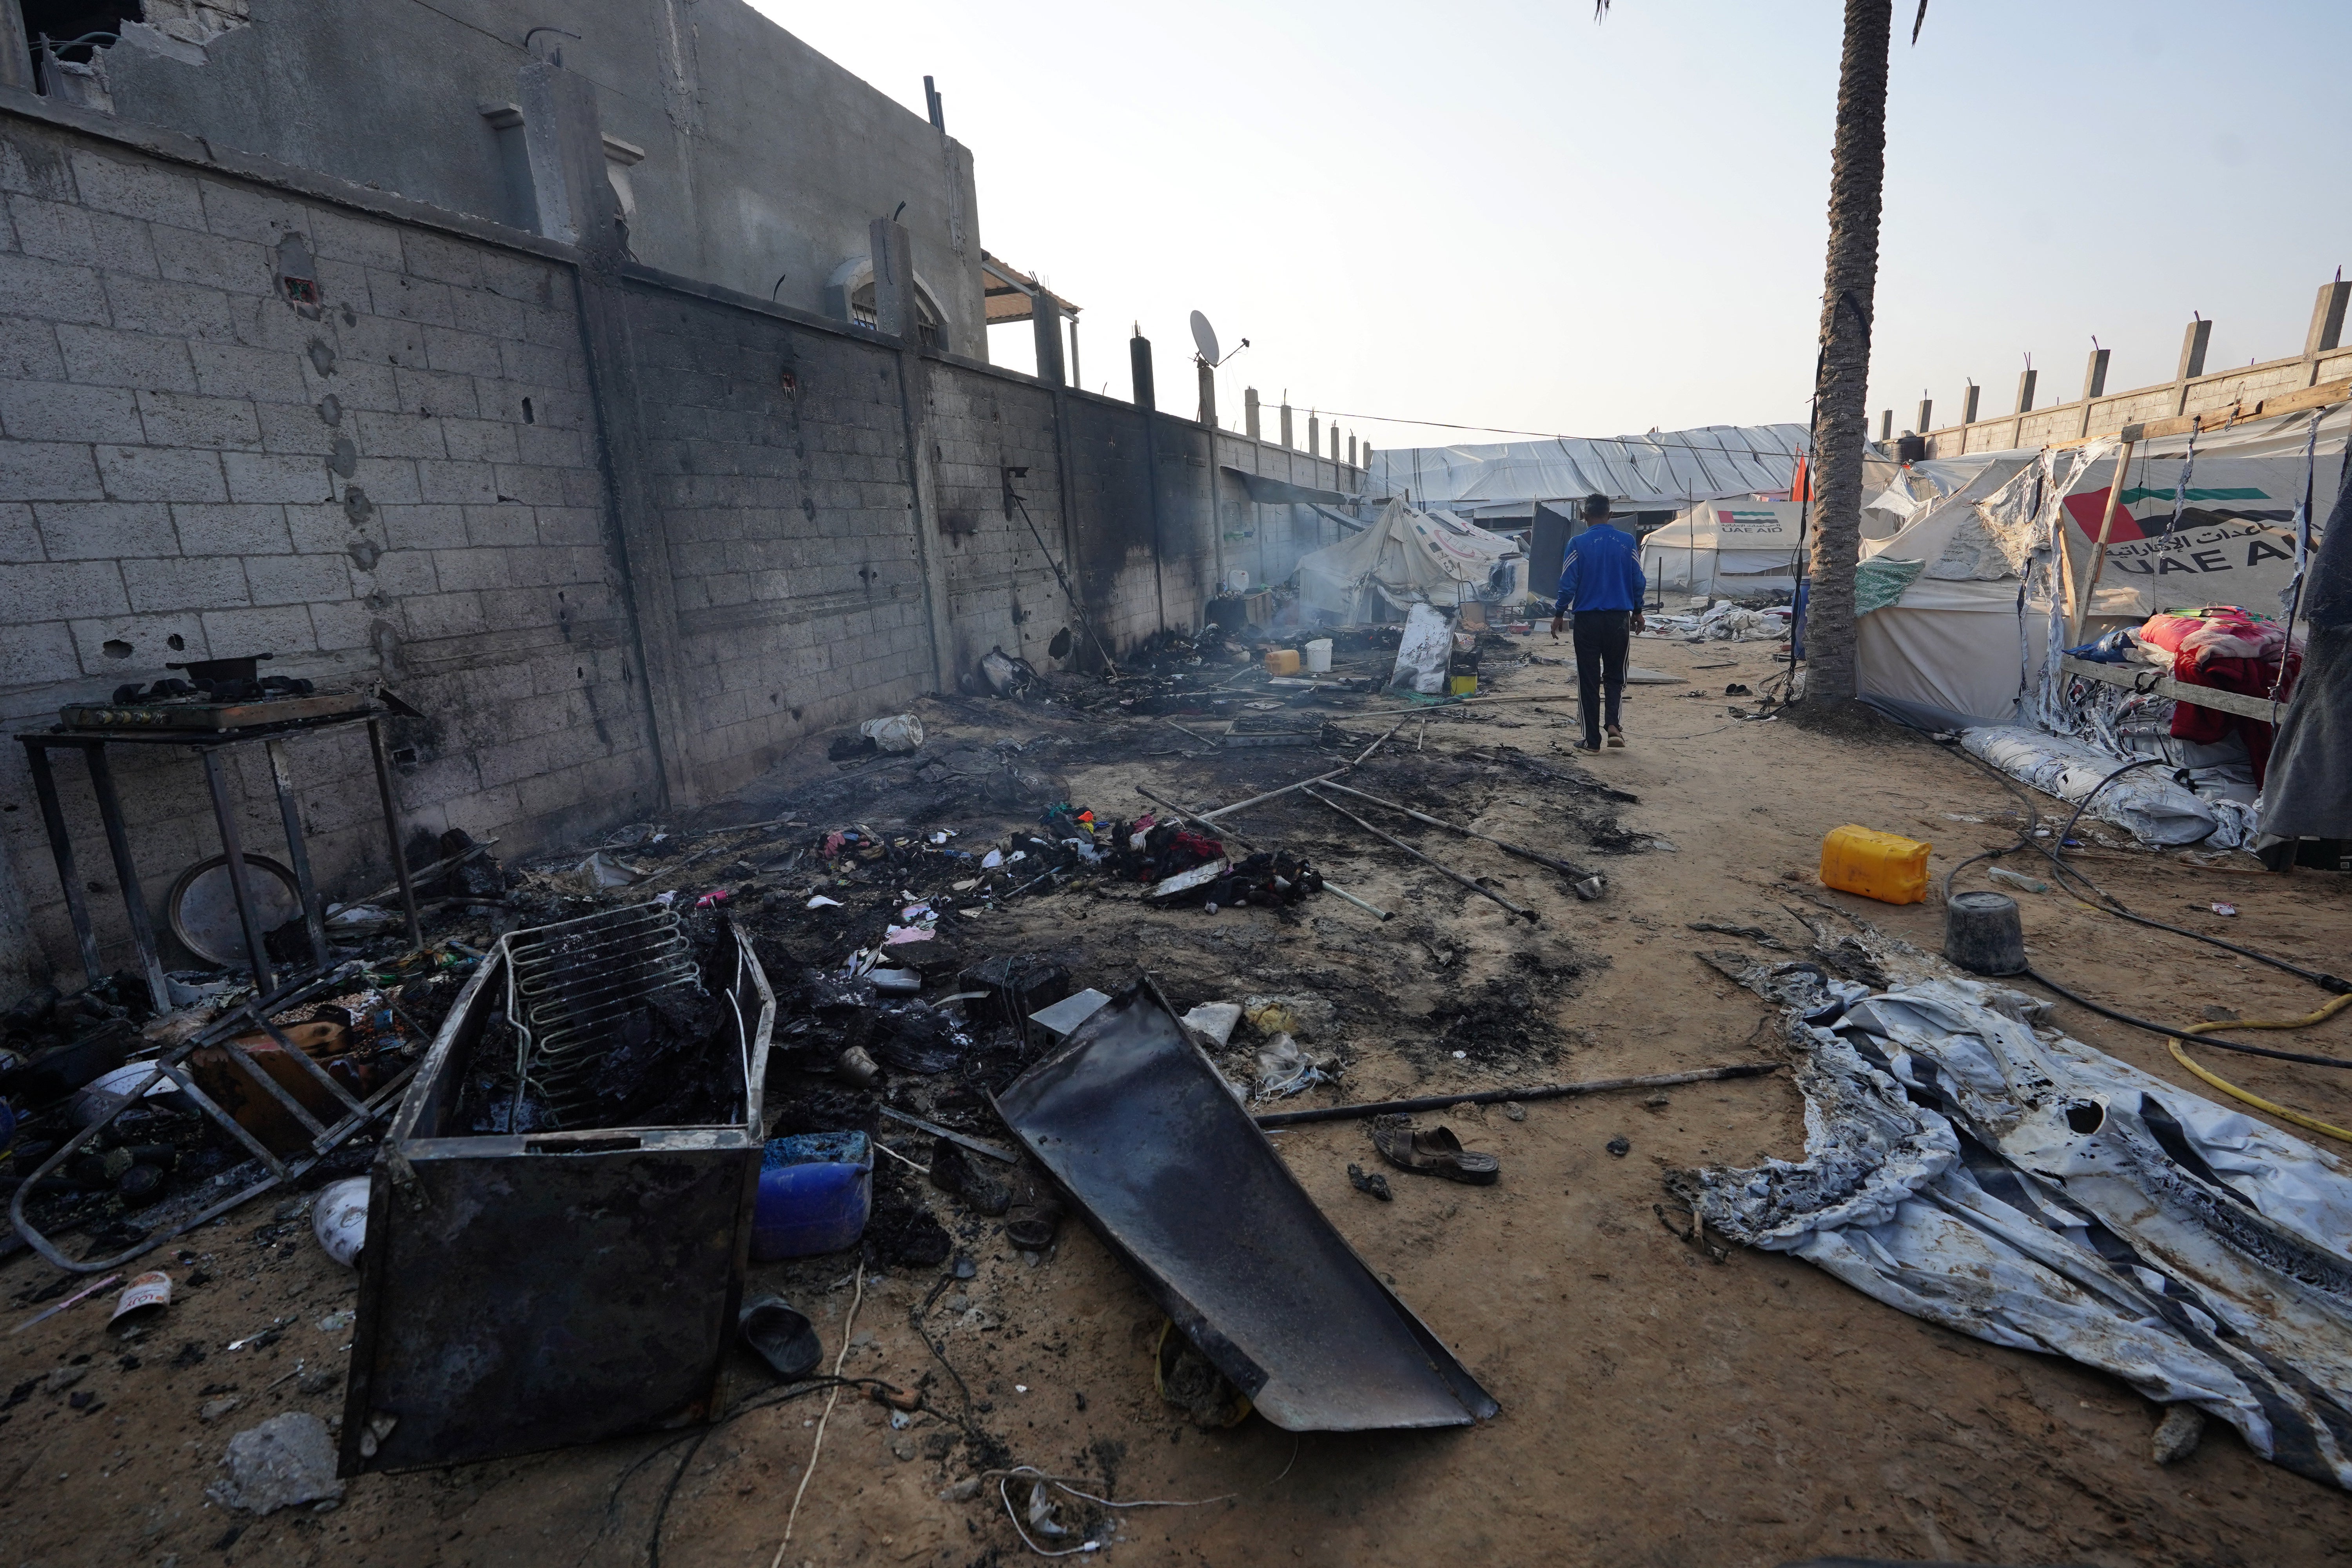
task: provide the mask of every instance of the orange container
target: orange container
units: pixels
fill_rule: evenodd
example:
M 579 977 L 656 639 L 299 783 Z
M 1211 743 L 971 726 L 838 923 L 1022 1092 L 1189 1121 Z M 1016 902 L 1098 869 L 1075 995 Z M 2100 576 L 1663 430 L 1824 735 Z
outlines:
M 1300 655 L 1296 648 L 1272 648 L 1267 651 L 1265 658 L 1265 668 L 1270 675 L 1286 677 L 1298 675 L 1301 666 Z
M 1823 837 L 1819 879 L 1828 887 L 1893 904 L 1924 902 L 1927 882 L 1927 862 L 1932 847 L 1931 844 L 1854 825 L 1835 827 Z

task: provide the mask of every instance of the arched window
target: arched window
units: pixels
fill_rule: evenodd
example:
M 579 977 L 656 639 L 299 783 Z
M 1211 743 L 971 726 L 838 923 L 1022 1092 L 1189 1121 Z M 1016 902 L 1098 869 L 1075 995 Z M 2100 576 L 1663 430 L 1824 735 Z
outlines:
M 878 329 L 878 308 L 871 258 L 862 255 L 848 258 L 837 268 L 829 282 L 828 296 L 834 313 L 860 326 Z M 919 273 L 915 280 L 919 341 L 926 347 L 945 347 L 944 318 L 932 290 Z

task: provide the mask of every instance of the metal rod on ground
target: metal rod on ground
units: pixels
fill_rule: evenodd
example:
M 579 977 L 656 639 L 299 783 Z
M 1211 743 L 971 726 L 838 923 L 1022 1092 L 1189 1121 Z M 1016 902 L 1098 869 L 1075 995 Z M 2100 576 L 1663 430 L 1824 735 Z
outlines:
M 1439 701 L 1405 707 L 1355 710 L 1352 716 L 1383 716 L 1399 713 L 1410 715 L 1417 713 L 1425 714 L 1463 705 L 1515 702 L 1561 702 L 1575 704 L 1580 702 L 1579 695 L 1573 691 L 1562 693 L 1501 694 L 1496 695 L 1448 699 Z
M 1377 797 L 1357 789 L 1333 783 L 1326 787 L 1402 814 L 1421 822 L 1488 843 L 1508 853 L 1546 866 L 1579 882 L 1592 879 L 1598 874 L 1571 863 L 1478 831 L 1473 828 L 1447 822 L 1410 807 Z
M 1384 922 L 1393 918 L 1393 912 L 1383 910 L 1325 878 L 1321 885 L 1323 889 L 1375 916 Z M 1158 795 L 1144 786 L 1137 785 L 1138 793 L 1165 808 L 1180 820 L 1201 822 L 1200 818 Z M 1255 846 L 1237 830 L 1223 827 L 1217 831 L 1233 838 L 1245 848 L 1254 850 Z
M 1349 769 L 1344 766 L 1320 775 L 1254 796 L 1234 804 L 1195 815 L 1195 820 L 1204 824 L 1213 823 L 1219 818 L 1278 797 L 1343 775 Z
M 1350 766 L 1360 766 L 1371 756 L 1373 752 L 1401 731 L 1407 720 L 1400 719 L 1399 722 L 1391 731 L 1376 739 L 1352 761 Z
M 1464 874 L 1457 871 L 1356 816 L 1328 798 L 1309 789 L 1306 791 L 1308 797 L 1321 804 L 1397 848 L 1426 863 L 1465 888 L 1497 903 L 1510 913 L 1521 916 L 1533 924 L 1540 919 L 1537 912 L 1516 904 Z
M 409 873 L 412 885 L 426 881 L 441 872 L 457 867 L 493 847 L 499 841 L 495 837 L 478 842 L 458 854 L 432 862 Z M 362 904 L 369 904 L 395 894 L 401 889 L 397 881 L 354 900 L 329 905 L 326 912 L 330 918 L 344 910 Z
M 1625 1089 L 1671 1087 L 1683 1084 L 1759 1077 L 1779 1070 L 1780 1062 L 1729 1065 L 1684 1072 L 1618 1078 L 1571 1083 L 1423 1097 L 1263 1114 L 1254 1119 L 1261 1128 L 1274 1128 L 1314 1122 L 1443 1109 L 1460 1103 L 1486 1104 L 1574 1097 Z
M 884 1117 L 945 1139 L 969 1150 L 1007 1163 L 1017 1163 L 1018 1155 L 1007 1149 L 898 1110 L 886 1105 L 878 1108 Z

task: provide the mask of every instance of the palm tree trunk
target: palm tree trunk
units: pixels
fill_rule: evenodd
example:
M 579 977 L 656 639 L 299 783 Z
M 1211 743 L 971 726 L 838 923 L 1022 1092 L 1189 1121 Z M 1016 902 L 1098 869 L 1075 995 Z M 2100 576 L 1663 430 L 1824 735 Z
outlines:
M 1841 710 L 1857 696 L 1854 591 L 1867 430 L 1867 384 L 1885 161 L 1885 134 L 1892 0 L 1846 0 L 1829 220 L 1829 242 L 1817 376 L 1813 470 L 1816 485 L 1805 636 L 1806 698 L 1819 707 Z

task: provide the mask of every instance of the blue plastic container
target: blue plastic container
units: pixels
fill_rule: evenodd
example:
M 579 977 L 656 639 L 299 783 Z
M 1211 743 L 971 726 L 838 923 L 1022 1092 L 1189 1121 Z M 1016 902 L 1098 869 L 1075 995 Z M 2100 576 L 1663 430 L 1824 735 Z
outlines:
M 762 1262 L 839 1251 L 857 1243 L 870 1215 L 872 1155 L 865 1132 L 798 1134 L 769 1141 L 764 1146 L 751 1243 L 751 1258 Z

